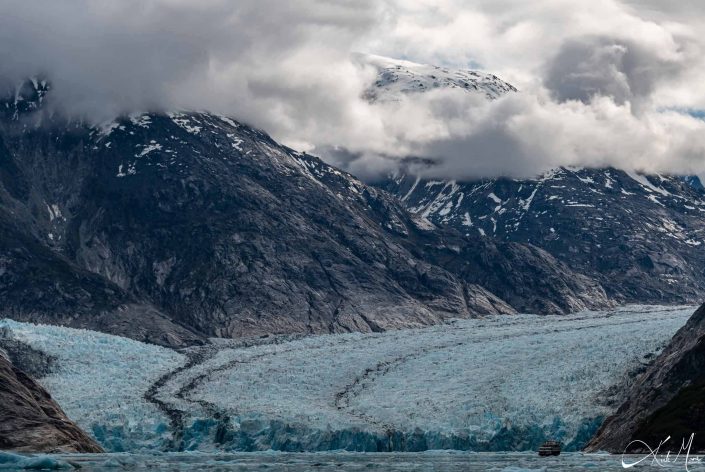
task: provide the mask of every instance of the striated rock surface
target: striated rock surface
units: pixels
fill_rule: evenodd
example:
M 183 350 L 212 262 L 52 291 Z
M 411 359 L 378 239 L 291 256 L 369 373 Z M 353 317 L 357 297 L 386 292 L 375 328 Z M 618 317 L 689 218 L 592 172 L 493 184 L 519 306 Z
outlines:
M 695 433 L 691 452 L 705 452 L 705 304 L 694 313 L 685 326 L 678 331 L 669 344 L 627 392 L 626 398 L 615 414 L 607 418 L 587 447 L 588 451 L 604 450 L 617 453 L 622 453 L 632 441 L 643 441 L 653 449 L 670 436 L 670 440 L 662 446 L 662 453 L 672 449 L 674 454 L 679 450 L 683 439 L 687 442 L 691 434 Z M 633 443 L 629 450 L 642 452 L 645 448 L 642 443 Z
M 102 452 L 102 449 L 96 442 L 69 420 L 59 406 L 42 387 L 10 362 L 4 351 L 0 350 L 0 449 L 22 452 L 71 452 L 94 453 Z
M 18 222 L 4 208 L 0 208 L 0 299 L 3 303 L 0 312 L 5 316 L 18 320 L 64 325 L 79 328 L 91 328 L 156 344 L 176 347 L 201 343 L 205 337 L 173 322 L 151 304 L 135 297 L 108 280 L 79 267 L 32 236 L 18 229 Z

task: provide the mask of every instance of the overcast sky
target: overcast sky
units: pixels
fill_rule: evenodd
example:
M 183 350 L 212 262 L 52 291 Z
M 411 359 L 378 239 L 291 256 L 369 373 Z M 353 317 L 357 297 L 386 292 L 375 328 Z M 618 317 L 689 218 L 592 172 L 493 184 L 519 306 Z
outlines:
M 615 166 L 652 172 L 705 173 L 705 124 L 685 111 L 705 109 L 705 88 L 700 73 L 705 67 L 705 2 L 689 0 L 670 2 L 655 0 L 236 0 L 4 0 L 0 2 L 0 81 L 13 84 L 30 75 L 45 74 L 54 84 L 54 104 L 67 112 L 95 121 L 108 120 L 118 114 L 145 110 L 192 109 L 225 113 L 264 129 L 282 142 L 315 153 L 340 145 L 358 157 L 335 162 L 367 178 L 392 170 L 400 158 L 411 155 L 437 160 L 436 176 L 466 178 L 500 175 L 529 176 L 558 165 Z M 414 96 L 400 103 L 370 104 L 360 97 L 375 73 L 350 59 L 356 51 L 457 68 L 476 67 L 495 73 L 521 90 L 492 103 L 458 91 L 442 91 Z

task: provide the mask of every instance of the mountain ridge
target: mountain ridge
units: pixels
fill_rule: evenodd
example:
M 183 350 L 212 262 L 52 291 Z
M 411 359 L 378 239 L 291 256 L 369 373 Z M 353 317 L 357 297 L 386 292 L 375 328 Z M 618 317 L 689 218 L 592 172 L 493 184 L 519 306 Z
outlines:
M 81 270 L 97 275 L 116 295 L 110 306 L 145 306 L 143 311 L 122 308 L 128 319 L 139 319 L 145 310 L 158 314 L 151 325 L 157 333 L 167 326 L 166 343 L 195 342 L 208 336 L 251 336 L 271 334 L 370 331 L 434 324 L 453 317 L 522 311 L 557 313 L 611 305 L 602 288 L 537 248 L 466 237 L 451 230 L 429 230 L 428 222 L 410 215 L 393 197 L 311 156 L 279 145 L 265 133 L 227 117 L 208 113 L 133 114 L 96 127 L 42 112 L 42 106 L 52 99 L 34 92 L 21 100 L 11 95 L 0 133 L 3 176 L 0 202 L 6 211 L 0 223 L 41 245 L 43 258 L 64 260 L 74 279 Z M 52 314 L 33 314 L 32 298 L 18 288 L 28 285 L 27 272 L 13 273 L 17 242 L 8 245 L 3 298 L 6 313 L 28 313 L 25 320 L 40 316 L 43 322 L 93 324 L 90 305 L 70 319 Z
M 700 216 L 705 210 L 705 195 L 695 181 L 687 182 L 682 177 L 657 175 L 651 176 L 615 169 L 557 168 L 534 179 L 497 178 L 466 182 L 450 180 L 428 179 L 401 172 L 378 185 L 398 197 L 411 212 L 428 219 L 438 226 L 449 226 L 466 234 L 471 232 L 501 240 L 529 243 L 539 246 L 580 272 L 599 280 L 610 296 L 621 302 L 698 302 L 705 291 L 705 274 L 700 268 L 705 262 L 701 248 L 704 229 Z

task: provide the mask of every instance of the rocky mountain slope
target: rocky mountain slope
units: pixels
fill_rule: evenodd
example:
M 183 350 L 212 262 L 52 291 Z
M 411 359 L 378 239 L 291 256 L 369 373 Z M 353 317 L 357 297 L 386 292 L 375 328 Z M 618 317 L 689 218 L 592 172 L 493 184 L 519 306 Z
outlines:
M 80 328 L 88 327 L 162 345 L 181 346 L 200 343 L 204 340 L 202 336 L 175 323 L 148 302 L 137 298 L 105 278 L 84 269 L 57 252 L 53 251 L 34 236 L 20 230 L 14 216 L 8 213 L 5 208 L 0 208 L 0 298 L 3 302 L 2 315 L 19 320 L 54 323 Z M 24 228 L 31 228 L 31 223 Z
M 624 302 L 698 302 L 705 291 L 705 253 L 702 248 L 705 237 L 705 193 L 695 180 L 688 182 L 679 177 L 655 175 L 650 176 L 614 169 L 559 168 L 530 180 L 499 179 L 471 182 L 425 180 L 408 175 L 397 175 L 383 184 L 383 188 L 399 196 L 410 211 L 440 226 L 449 226 L 466 234 L 478 234 L 506 241 L 528 243 L 541 247 L 576 270 L 599 280 L 611 298 Z
M 6 236 L 1 241 L 0 292 L 4 314 L 17 318 L 93 328 L 169 345 L 197 342 L 205 336 L 235 337 L 276 333 L 304 333 L 368 331 L 433 324 L 449 317 L 521 311 L 557 313 L 610 305 L 601 286 L 532 245 L 501 243 L 435 228 L 427 220 L 411 216 L 394 198 L 312 157 L 281 146 L 264 133 L 226 117 L 203 113 L 139 114 L 94 127 L 51 114 L 49 85 L 34 81 L 6 97 L 0 134 L 0 227 Z
M 701 217 L 705 211 L 705 190 L 697 177 L 646 175 L 615 169 L 557 168 L 532 179 L 518 180 L 503 178 L 469 182 L 423 178 L 424 172 L 433 170 L 433 162 L 408 158 L 397 173 L 380 183 L 379 187 L 397 196 L 412 213 L 430 221 L 437 226 L 450 227 L 466 235 L 481 235 L 504 241 L 527 243 L 540 247 L 578 272 L 595 279 L 605 288 L 609 297 L 620 302 L 689 303 L 700 302 L 705 289 L 705 253 L 702 249 L 705 226 Z M 377 78 L 365 94 L 370 101 L 390 101 L 440 88 L 459 88 L 492 100 L 517 89 L 493 75 L 478 71 L 460 71 L 373 56 L 361 56 L 360 60 L 377 68 Z
M 102 452 L 102 448 L 73 423 L 66 416 L 59 406 L 43 388 L 26 374 L 11 363 L 5 351 L 0 349 L 0 449 L 22 452 L 84 452 L 89 453 Z
M 685 326 L 678 331 L 669 344 L 632 387 L 617 412 L 606 420 L 586 449 L 593 451 L 603 450 L 622 453 L 634 440 L 643 442 L 631 444 L 630 451 L 645 450 L 644 443 L 653 449 L 670 436 L 670 440 L 661 449 L 664 454 L 670 449 L 675 455 L 679 450 L 683 440 L 687 443 L 691 435 L 695 432 L 691 453 L 705 452 L 705 304 L 694 313 Z

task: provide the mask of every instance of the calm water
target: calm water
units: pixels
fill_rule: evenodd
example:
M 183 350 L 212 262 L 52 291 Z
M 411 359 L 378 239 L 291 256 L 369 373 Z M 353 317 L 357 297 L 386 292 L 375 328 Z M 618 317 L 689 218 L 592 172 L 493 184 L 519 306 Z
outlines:
M 563 454 L 559 457 L 541 458 L 532 453 L 477 453 L 436 451 L 421 453 L 251 453 L 227 454 L 177 453 L 149 455 L 126 454 L 68 455 L 33 457 L 28 460 L 45 461 L 43 465 L 35 462 L 34 468 L 79 467 L 83 471 L 152 470 L 185 471 L 197 470 L 214 471 L 334 471 L 365 471 L 372 470 L 395 471 L 487 471 L 510 472 L 533 471 L 622 471 L 621 456 L 574 453 Z M 0 470 L 19 470 L 29 463 L 12 463 L 12 456 L 0 455 Z M 664 470 L 664 466 L 640 465 L 632 469 L 641 471 Z M 667 465 L 666 470 L 686 470 L 683 463 Z M 689 470 L 705 470 L 705 466 L 691 465 Z

